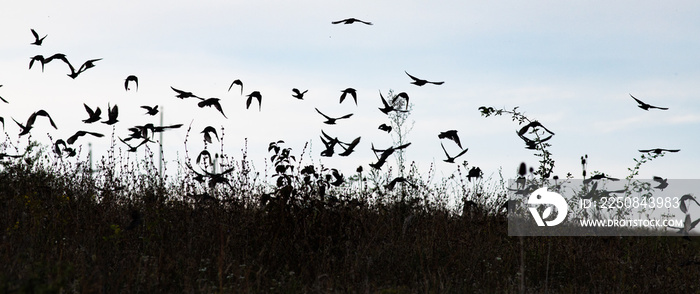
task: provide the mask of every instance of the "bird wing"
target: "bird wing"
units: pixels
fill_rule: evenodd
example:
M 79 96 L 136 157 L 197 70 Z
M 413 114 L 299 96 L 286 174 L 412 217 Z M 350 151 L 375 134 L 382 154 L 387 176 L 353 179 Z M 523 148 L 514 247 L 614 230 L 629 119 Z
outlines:
M 316 107 L 315 109 L 316 111 L 323 116 L 328 120 L 331 120 L 332 118 L 326 115 L 321 112 Z
M 411 78 L 416 81 L 421 80 L 409 74 L 405 71 L 406 74 Z
M 338 118 L 336 119 L 345 119 L 349 118 L 354 114 L 352 113 L 345 115 Z
M 670 108 L 662 107 L 661 107 L 649 105 L 650 108 L 653 108 L 663 110 L 667 110 Z
M 444 147 L 444 145 L 441 141 L 441 146 L 445 154 L 448 158 L 448 159 L 451 158 L 450 155 L 449 155 Z
M 38 33 L 33 29 L 30 29 L 33 35 L 37 40 L 38 42 L 39 37 Z
M 635 97 L 631 94 L 629 94 L 637 103 L 641 105 L 645 105 L 646 103 L 643 102 Z
M 40 110 L 35 113 L 35 115 L 39 116 L 38 115 L 44 116 L 48 118 L 51 125 L 56 129 L 58 129 L 57 128 L 54 122 L 48 113 L 44 110 Z

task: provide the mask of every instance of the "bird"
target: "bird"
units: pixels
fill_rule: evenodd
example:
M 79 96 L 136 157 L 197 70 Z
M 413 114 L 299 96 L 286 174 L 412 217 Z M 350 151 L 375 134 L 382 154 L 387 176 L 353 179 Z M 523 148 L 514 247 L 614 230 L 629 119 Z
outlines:
M 681 150 L 679 149 L 669 149 L 657 148 L 653 148 L 655 149 L 638 150 L 639 152 L 646 153 L 651 153 L 660 154 L 663 152 L 674 152 L 672 153 L 678 152 Z
M 53 145 L 53 152 L 55 152 L 59 156 L 63 156 L 63 152 L 66 152 L 68 157 L 72 157 L 76 155 L 76 153 L 75 149 L 71 148 L 66 145 L 66 141 L 63 141 L 63 139 L 58 139 Z M 63 146 L 63 148 L 59 147 Z
M 207 126 L 201 133 L 205 134 L 204 135 L 204 141 L 209 142 L 207 143 L 212 143 L 211 133 L 213 133 L 218 141 L 219 141 L 219 138 L 217 132 L 215 128 L 211 126 Z
M 33 57 L 31 57 L 29 65 L 29 69 L 31 69 L 35 61 L 36 62 L 40 62 L 42 67 L 42 73 L 44 70 L 44 66 L 46 62 L 43 56 L 44 55 L 36 55 Z
M 69 68 L 71 72 L 71 73 L 67 75 L 71 77 L 71 78 L 75 78 L 79 74 L 68 60 L 65 54 L 59 53 L 57 53 L 45 59 L 43 63 L 42 62 L 42 67 L 43 69 L 43 64 L 45 64 L 49 63 L 55 59 L 57 59 L 63 61 Z
M 109 103 L 108 106 L 108 119 L 107 121 L 103 121 L 101 122 L 110 125 L 112 125 L 118 122 L 117 118 L 118 116 L 118 108 L 116 104 L 115 106 L 110 108 Z
M 198 155 L 196 159 L 196 163 L 199 164 L 203 161 L 201 160 L 205 157 L 207 158 L 210 166 L 214 164 L 212 157 L 209 151 L 205 149 L 206 150 L 202 150 Z
M 340 156 L 347 156 L 351 154 L 359 143 L 361 139 L 361 137 L 356 137 L 351 143 L 347 144 L 348 143 L 338 142 L 341 144 L 339 144 L 345 151 L 341 153 L 337 154 Z
M 30 44 L 30 45 L 34 45 L 41 46 L 43 42 L 43 41 L 47 36 L 46 34 L 45 36 L 40 38 L 38 33 L 33 29 L 30 29 L 35 39 L 35 41 L 31 43 Z
M 346 97 L 347 94 L 350 94 L 357 105 L 357 97 L 356 90 L 353 88 L 346 88 L 346 89 L 341 91 L 342 93 L 340 97 L 340 103 L 342 103 Z
M 392 100 L 392 104 L 394 104 L 395 105 L 397 100 L 400 98 L 404 98 L 406 100 L 406 104 L 405 105 L 407 109 L 409 102 L 409 97 L 407 93 L 405 92 L 401 92 L 398 94 L 396 94 Z
M 483 173 L 481 169 L 478 167 L 472 167 L 469 171 L 467 175 L 468 181 L 471 181 L 471 178 L 478 178 L 482 177 Z
M 405 149 L 407 147 L 411 145 L 411 143 L 408 143 L 397 146 L 398 147 L 393 147 L 393 146 L 383 150 L 374 148 L 373 143 L 372 146 L 372 151 L 375 152 L 375 157 L 376 155 L 378 159 L 376 163 L 370 163 L 369 166 L 374 168 L 377 169 L 381 169 L 381 166 L 386 163 L 386 161 L 390 155 L 391 155 L 397 150 Z M 377 156 L 377 152 L 381 153 L 381 155 Z
M 175 88 L 171 86 L 171 89 L 178 93 L 176 96 L 176 97 L 181 99 L 190 98 L 200 98 L 191 92 L 183 91 Z
M 303 100 L 303 97 L 306 92 L 308 92 L 308 90 L 306 90 L 302 92 L 298 89 L 297 88 L 293 88 L 292 91 L 295 93 L 292 95 L 295 99 L 296 98 L 300 100 Z
M 416 188 L 417 186 L 413 183 L 409 181 L 404 177 L 400 177 L 400 176 L 391 180 L 388 184 L 384 185 L 385 188 L 391 191 L 392 191 L 397 183 L 404 183 L 409 184 L 412 188 Z
M 327 134 L 322 130 L 322 137 L 320 137 L 322 142 L 326 148 L 326 149 L 321 152 L 321 156 L 326 157 L 331 157 L 334 153 L 334 148 L 336 144 L 339 144 L 339 140 L 337 138 L 333 137 L 332 137 Z
M 371 24 L 373 23 L 364 21 L 354 18 L 349 18 L 341 20 L 330 22 L 333 24 L 352 24 L 356 22 L 359 22 L 368 25 L 373 25 Z
M 444 152 L 447 157 L 444 161 L 448 163 L 454 163 L 454 160 L 468 151 L 468 148 L 462 150 L 460 153 L 453 157 L 448 154 L 443 144 L 441 143 L 442 148 Z
M 246 105 L 246 109 L 249 109 L 249 107 L 251 103 L 253 98 L 257 99 L 259 104 L 259 112 L 261 109 L 262 96 L 261 93 L 258 91 L 253 91 L 251 94 L 247 95 Z
M 447 130 L 449 131 L 440 132 L 440 134 L 438 134 L 438 138 L 441 139 L 449 139 L 454 141 L 459 147 L 459 148 L 463 148 L 462 147 L 458 134 L 457 136 L 457 130 Z
M 680 230 L 676 233 L 682 234 L 684 239 L 689 240 L 690 240 L 689 236 L 689 232 L 695 228 L 700 222 L 700 218 L 696 219 L 695 221 L 691 221 L 691 219 L 690 214 L 686 214 L 683 227 L 679 227 L 669 226 L 667 227 L 676 229 Z
M 144 109 L 148 111 L 147 112 L 146 114 L 153 116 L 157 114 L 158 114 L 159 110 L 158 109 L 158 105 L 157 105 L 153 107 L 149 106 L 142 106 L 140 107 Z
M 228 90 L 229 92 L 233 86 L 234 85 L 238 85 L 240 86 L 241 94 L 242 96 L 243 90 L 243 85 L 241 80 L 239 79 L 237 79 L 233 81 L 230 86 Z
M 139 144 L 135 146 L 133 146 L 129 144 L 124 140 L 120 138 L 119 138 L 122 143 L 123 143 L 129 147 L 128 152 L 136 152 L 138 147 L 142 146 L 143 145 L 150 141 L 149 139 L 145 138 Z
M 85 110 L 86 110 L 89 116 L 89 118 L 82 121 L 85 123 L 91 123 L 99 121 L 101 118 L 101 109 L 98 107 L 93 111 L 91 108 L 84 103 Z
M 87 135 L 89 135 L 87 134 L 100 138 L 98 137 L 102 137 L 105 135 L 98 133 L 94 132 L 82 131 L 77 131 L 77 132 L 66 140 L 67 143 L 71 145 L 80 137 Z
M 585 179 L 583 180 L 583 184 L 586 185 L 591 182 L 591 181 L 596 180 L 606 179 L 612 181 L 619 181 L 619 179 L 617 178 L 611 177 L 607 175 L 604 173 L 600 173 L 596 174 L 587 179 Z
M 414 84 L 418 86 L 422 86 L 428 83 L 434 84 L 437 85 L 441 85 L 445 82 L 444 81 L 438 82 L 433 82 L 421 79 L 420 79 L 409 74 L 405 71 L 406 74 L 413 80 L 412 84 Z
M 534 128 L 539 127 L 543 128 L 545 131 L 552 135 L 554 135 L 555 134 L 541 124 L 541 123 L 537 121 L 533 121 L 524 126 L 517 132 L 518 136 L 523 137 L 531 127 L 533 130 Z
M 377 128 L 380 130 L 384 131 L 388 133 L 391 132 L 392 128 L 393 127 L 389 126 L 384 123 L 382 124 Z
M 665 179 L 658 176 L 653 176 L 653 180 L 659 183 L 659 185 L 653 188 L 664 190 L 667 186 L 668 188 L 668 179 Z
M 640 108 L 647 111 L 651 108 L 652 109 L 668 110 L 668 108 L 662 107 L 653 106 L 642 101 L 629 94 L 639 105 L 637 106 Z
M 221 100 L 218 98 L 206 98 L 208 99 L 199 98 L 203 101 L 199 101 L 198 106 L 201 108 L 214 106 L 225 118 L 227 118 L 223 111 L 221 106 L 219 102 Z
M 550 136 L 537 140 L 533 140 L 528 138 L 524 136 L 520 136 L 520 138 L 524 141 L 526 145 L 526 149 L 535 150 L 537 149 L 537 144 L 539 143 L 543 143 L 549 140 L 554 136 L 552 135 L 548 135 Z
M 126 91 L 128 91 L 130 90 L 129 86 L 129 82 L 132 81 L 136 84 L 136 91 L 138 91 L 138 78 L 134 75 L 129 75 L 125 80 L 124 86 Z
M 0 117 L 0 123 L 4 124 L 3 125 L 3 131 L 5 126 L 4 119 L 3 117 Z
M 392 100 L 392 105 L 389 105 L 388 103 L 383 96 L 381 92 L 382 91 L 379 91 L 381 100 L 383 104 L 383 107 L 378 109 L 385 114 L 387 114 L 392 111 L 403 112 L 409 112 L 405 110 L 400 110 L 396 109 L 393 105 L 395 100 L 396 99 Z
M 679 200 L 680 205 L 680 209 L 683 213 L 687 213 L 688 211 L 687 206 L 685 203 L 686 201 L 691 200 L 695 202 L 696 204 L 700 206 L 700 203 L 690 194 L 686 194 L 682 196 L 681 197 Z
M 33 128 L 33 123 L 34 125 L 37 116 L 44 116 L 48 118 L 51 125 L 52 126 L 56 129 L 58 129 L 57 128 L 54 122 L 48 113 L 44 110 L 40 110 L 30 115 L 25 125 L 20 124 L 20 123 L 13 119 L 16 123 L 21 129 L 19 136 L 22 136 L 28 134 L 31 129 Z
M 81 73 L 88 69 L 95 67 L 94 61 L 95 62 L 102 60 L 102 58 L 98 58 L 96 59 L 91 59 L 86 61 L 82 64 L 78 70 L 79 73 Z
M 324 121 L 325 124 L 329 124 L 331 125 L 335 124 L 336 120 L 349 118 L 353 115 L 352 113 L 336 118 L 332 118 L 326 115 L 321 112 L 316 108 L 314 109 L 320 114 L 326 118 L 326 121 Z

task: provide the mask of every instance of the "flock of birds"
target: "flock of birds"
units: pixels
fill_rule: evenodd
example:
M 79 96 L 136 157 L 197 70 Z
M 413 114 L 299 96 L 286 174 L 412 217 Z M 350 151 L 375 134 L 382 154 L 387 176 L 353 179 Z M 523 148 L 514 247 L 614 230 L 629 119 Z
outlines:
M 160 126 L 149 123 L 128 128 L 129 136 L 117 138 L 128 147 L 128 151 L 135 152 L 142 146 L 153 141 L 154 135 L 167 130 L 181 128 L 183 124 Z M 67 75 L 74 80 L 93 67 L 103 58 L 89 59 L 76 68 L 63 52 L 47 56 L 37 54 L 29 59 L 29 71 L 40 63 L 42 72 L 49 63 L 59 60 L 69 68 Z M 322 130 L 320 139 L 325 148 L 321 152 L 321 156 L 330 157 L 336 154 L 340 156 L 348 156 L 353 153 L 360 142 L 361 136 L 346 143 Z M 117 105 L 108 104 L 105 119 L 101 108 L 83 103 L 87 117 L 81 121 L 87 125 L 100 123 L 112 126 L 119 122 L 119 109 Z M 105 136 L 101 133 L 85 130 L 78 130 L 68 138 L 54 140 L 53 151 L 60 156 L 72 157 L 77 155 L 75 145 L 81 137 L 90 136 L 98 138 Z M 225 119 L 227 117 L 218 97 L 205 98 L 197 94 L 170 86 L 176 98 L 197 100 L 197 106 L 201 108 L 214 107 Z M 409 112 L 402 106 L 408 107 L 409 95 L 403 91 L 387 101 L 380 91 L 381 107 L 377 108 L 387 116 L 393 112 Z M 32 113 L 24 124 L 12 118 L 20 129 L 19 137 L 29 134 L 37 122 L 37 117 L 45 117 L 54 129 L 58 128 L 48 112 L 42 109 Z M 373 143 L 371 149 L 376 156 L 377 161 L 368 165 L 379 170 L 394 152 L 409 147 L 411 142 L 398 146 L 393 146 L 383 149 L 375 148 Z M 439 139 L 448 139 L 454 141 L 460 149 L 456 155 L 450 155 L 441 142 L 446 157 L 445 162 L 452 163 L 467 152 L 468 148 L 463 149 L 456 129 L 439 133 Z M 323 124 L 334 125 L 341 120 L 350 119 L 353 113 L 335 117 L 328 115 L 315 107 L 316 112 L 324 118 Z M 249 109 L 253 102 L 257 102 L 259 111 L 262 111 L 263 97 L 260 91 L 252 91 L 246 97 L 246 109 Z M 137 75 L 128 75 L 124 81 L 124 91 L 138 91 L 139 81 Z M 212 143 L 213 139 L 220 140 L 215 127 L 207 126 L 201 132 L 204 142 Z M 444 81 L 437 82 L 419 78 L 404 71 L 415 86 L 434 85 L 442 85 Z M 357 106 L 357 91 L 353 87 L 342 90 L 339 99 L 340 104 L 350 97 Z M 372 23 L 353 18 L 342 19 L 331 24 L 347 24 L 360 23 L 371 26 Z M 41 36 L 33 29 L 30 30 L 35 40 L 30 45 L 42 46 L 47 35 Z M 154 116 L 159 113 L 158 105 L 142 105 L 146 115 Z M 244 85 L 240 79 L 235 79 L 229 86 L 228 91 L 238 87 L 243 97 Z M 292 97 L 301 100 L 308 91 L 292 88 Z M 21 158 L 24 154 L 13 154 L 0 153 L 0 158 Z M 392 127 L 384 123 L 377 128 L 388 133 L 392 132 Z M 221 175 L 204 172 L 211 179 L 220 177 Z M 387 186 L 392 187 L 398 182 L 407 182 L 398 178 Z M 0 122 L 5 129 L 5 119 L 0 116 Z M 405 103 L 399 104 L 398 99 L 404 99 Z M 469 176 L 476 176 L 476 170 Z M 1 96 L 3 102 L 10 103 Z M 208 151 L 204 150 L 198 158 Z
M 182 127 L 182 124 L 159 126 L 149 123 L 128 128 L 130 134 L 125 138 L 119 138 L 128 148 L 129 152 L 136 152 L 140 146 L 153 142 L 153 134 Z M 96 65 L 103 58 L 89 59 L 76 69 L 64 54 L 57 53 L 47 57 L 37 55 L 30 58 L 29 65 L 30 71 L 36 63 L 41 63 L 42 73 L 46 65 L 56 60 L 62 61 L 69 69 L 68 77 L 74 79 Z M 536 149 L 537 145 L 550 140 L 554 133 L 537 121 L 532 121 L 517 131 L 518 137 L 522 139 L 528 149 Z M 336 137 L 329 135 L 322 130 L 320 138 L 325 148 L 320 156 L 330 157 L 336 154 L 336 147 L 340 147 L 339 156 L 349 156 L 360 143 L 361 137 L 356 138 L 349 142 L 342 141 Z M 76 156 L 76 149 L 72 147 L 78 139 L 84 136 L 103 137 L 101 133 L 91 131 L 79 130 L 65 140 L 59 139 L 54 142 L 54 150 L 58 155 Z M 171 86 L 176 98 L 198 100 L 197 106 L 201 108 L 214 107 L 225 119 L 227 117 L 220 103 L 220 98 L 203 98 L 191 92 L 178 89 Z M 401 109 L 400 105 L 408 107 L 409 95 L 404 92 L 394 95 L 390 101 L 385 100 L 380 90 L 381 107 L 377 108 L 387 116 L 392 112 L 407 112 L 407 109 Z M 456 130 L 449 130 L 438 133 L 438 138 L 452 141 L 460 150 L 451 156 L 442 142 L 440 143 L 446 158 L 443 162 L 452 163 L 467 152 L 469 148 L 463 148 Z M 394 152 L 409 147 L 411 143 L 381 149 L 371 146 L 377 160 L 368 166 L 379 170 Z M 20 129 L 19 137 L 30 133 L 39 116 L 47 118 L 52 127 L 58 128 L 47 111 L 39 110 L 29 116 L 28 120 L 23 124 L 12 118 Z M 102 118 L 102 110 L 98 107 L 93 108 L 84 103 L 88 118 L 81 121 L 86 124 L 98 123 Z M 107 105 L 107 119 L 100 122 L 112 126 L 118 122 L 119 108 L 115 105 Z M 262 110 L 263 97 L 260 91 L 253 91 L 246 96 L 246 109 L 249 109 L 254 100 L 257 101 L 259 111 Z M 342 120 L 351 118 L 353 113 L 332 117 L 315 108 L 324 119 L 323 123 L 333 125 Z M 414 86 L 423 86 L 429 84 L 437 86 L 444 84 L 444 81 L 431 81 L 414 76 L 405 71 Z M 208 125 L 201 133 L 205 142 L 212 143 L 214 138 L 220 139 L 214 127 Z M 357 91 L 353 88 L 347 88 L 341 91 L 339 103 L 343 103 L 345 99 L 351 97 L 357 106 Z M 138 77 L 130 74 L 124 81 L 124 90 L 129 91 L 134 87 L 138 91 Z M 638 99 L 630 94 L 640 108 L 647 111 L 651 109 L 669 110 L 665 107 L 653 106 Z M 353 18 L 330 22 L 334 24 L 346 24 L 361 23 L 369 26 L 373 23 Z M 41 36 L 35 30 L 31 29 L 34 40 L 31 45 L 42 46 L 47 35 Z M 638 151 L 647 153 L 678 152 L 679 149 L 653 148 Z M 158 106 L 142 105 L 146 115 L 154 116 L 159 113 Z M 243 82 L 237 78 L 228 86 L 229 93 L 235 85 L 240 88 L 240 93 L 242 97 L 244 92 Z M 301 100 L 308 91 L 292 88 L 292 97 Z M 533 138 L 527 137 L 537 129 L 543 129 L 549 136 Z M 468 175 L 469 179 L 481 176 L 481 170 L 474 166 Z M 392 127 L 384 123 L 377 128 L 388 133 L 392 131 Z M 14 155 L 0 153 L 0 159 L 7 157 L 13 158 L 22 157 L 22 154 Z M 5 119 L 0 116 L 0 123 L 5 127 Z M 396 103 L 400 99 L 404 99 L 406 103 Z M 1 96 L 0 99 L 5 103 L 10 103 Z M 132 140 L 138 143 L 132 145 Z

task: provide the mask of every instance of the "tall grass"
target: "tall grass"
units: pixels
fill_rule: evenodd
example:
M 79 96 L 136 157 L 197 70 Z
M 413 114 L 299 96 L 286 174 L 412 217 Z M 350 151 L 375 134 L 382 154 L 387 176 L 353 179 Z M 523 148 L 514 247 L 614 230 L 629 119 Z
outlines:
M 0 161 L 0 230 L 0 292 L 106 292 L 110 293 L 197 292 L 369 292 L 392 293 L 425 292 L 648 292 L 655 289 L 670 292 L 699 291 L 700 258 L 697 243 L 669 237 L 525 237 L 520 239 L 508 237 L 505 217 L 500 208 L 506 199 L 503 175 L 496 179 L 467 177 L 468 163 L 457 165 L 453 176 L 437 180 L 432 171 L 422 175 L 412 162 L 396 171 L 357 170 L 354 174 L 344 174 L 330 167 L 306 164 L 307 150 L 292 150 L 279 141 L 269 143 L 269 158 L 263 171 L 256 171 L 244 148 L 238 157 L 216 151 L 213 159 L 187 154 L 173 177 L 158 172 L 158 158 L 148 146 L 142 158 L 120 149 L 113 138 L 110 150 L 92 166 L 83 149 L 74 157 L 61 156 L 28 138 L 25 148 L 8 137 L 0 146 L 0 153 L 25 154 L 22 158 Z M 554 162 L 547 154 L 538 170 L 542 176 L 553 168 Z M 414 185 L 399 183 L 392 191 L 386 185 L 399 174 Z

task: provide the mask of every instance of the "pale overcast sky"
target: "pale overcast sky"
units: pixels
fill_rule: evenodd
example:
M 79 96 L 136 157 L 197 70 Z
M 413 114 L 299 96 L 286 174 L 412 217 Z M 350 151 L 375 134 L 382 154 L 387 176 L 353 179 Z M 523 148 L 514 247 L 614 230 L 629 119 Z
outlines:
M 159 120 L 145 115 L 140 105 L 163 105 L 166 124 L 184 123 L 186 127 L 165 133 L 165 158 L 172 162 L 183 153 L 187 126 L 193 122 L 188 147 L 192 157 L 203 148 L 200 132 L 207 125 L 226 128 L 224 151 L 240 160 L 245 137 L 256 169 L 262 172 L 269 142 L 283 139 L 298 157 L 305 142 L 311 141 L 311 159 L 351 175 L 359 164 L 365 167 L 376 160 L 369 147 L 385 148 L 393 144 L 390 136 L 376 128 L 389 120 L 380 111 L 379 91 L 407 92 L 415 108 L 410 118 L 416 123 L 407 140 L 413 144 L 405 150 L 408 160 L 415 160 L 420 170 L 427 173 L 432 161 L 442 176 L 452 173 L 456 166 L 443 162 L 442 141 L 452 154 L 460 151 L 454 143 L 437 139 L 438 132 L 457 129 L 464 147 L 470 150 L 456 161 L 478 166 L 488 175 L 502 167 L 506 178 L 512 177 L 521 161 L 536 166 L 538 159 L 514 133 L 520 127 L 508 117 L 481 118 L 478 108 L 483 105 L 511 109 L 516 106 L 557 134 L 550 141 L 556 163 L 555 174 L 581 176 L 580 155 L 589 155 L 589 171 L 598 170 L 623 179 L 641 153 L 636 150 L 660 147 L 682 149 L 641 168 L 640 177 L 700 178 L 700 149 L 700 57 L 700 4 L 694 1 L 373 1 L 34 1 L 13 3 L 0 10 L 0 95 L 11 103 L 0 103 L 0 116 L 5 117 L 5 130 L 14 141 L 19 130 L 11 118 L 24 122 L 33 111 L 46 108 L 60 128 L 55 131 L 40 119 L 32 133 L 35 139 L 48 143 L 47 131 L 55 138 L 66 138 L 79 129 L 111 134 L 112 128 L 103 124 L 84 125 L 81 121 L 87 117 L 83 103 L 106 110 L 108 103 L 119 106 L 120 114 L 115 135 L 127 137 L 129 127 Z M 45 73 L 38 68 L 27 69 L 30 57 L 64 52 L 75 67 L 92 58 L 104 58 L 74 80 L 66 76 L 68 67 L 58 61 L 46 65 Z M 362 135 L 357 151 L 349 157 L 322 158 L 321 130 L 346 142 Z M 219 97 L 227 120 L 212 108 L 198 109 L 195 100 L 177 100 L 171 86 L 205 97 Z M 247 111 L 238 87 L 227 91 L 234 78 L 244 81 L 243 95 L 256 90 L 263 94 L 262 112 L 254 105 Z M 325 125 L 314 107 L 334 117 L 354 112 L 354 116 L 333 126 Z M 404 71 L 428 80 L 445 81 L 444 85 L 413 86 Z M 350 101 L 338 104 L 341 89 L 357 88 L 358 106 Z M 649 104 L 671 108 L 667 111 L 639 109 L 629 93 Z M 108 139 L 81 138 L 78 143 L 92 142 L 96 153 L 110 145 Z M 139 91 L 124 91 L 124 79 L 129 75 L 139 76 Z M 354 17 L 374 24 L 331 25 L 331 21 Z M 304 102 L 291 97 L 291 88 L 308 89 Z M 33 46 L 30 27 L 46 38 L 41 46 Z M 221 149 L 217 142 L 210 150 Z

